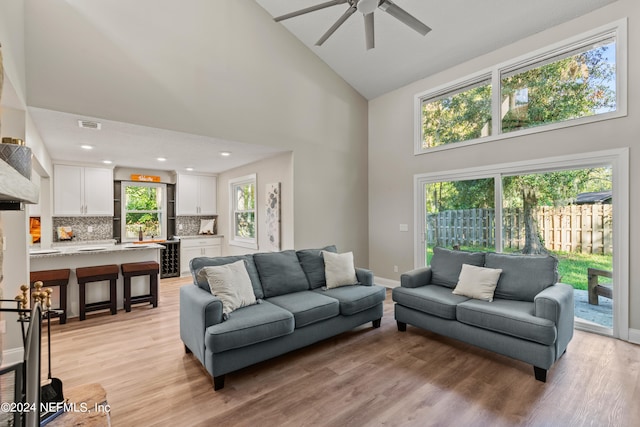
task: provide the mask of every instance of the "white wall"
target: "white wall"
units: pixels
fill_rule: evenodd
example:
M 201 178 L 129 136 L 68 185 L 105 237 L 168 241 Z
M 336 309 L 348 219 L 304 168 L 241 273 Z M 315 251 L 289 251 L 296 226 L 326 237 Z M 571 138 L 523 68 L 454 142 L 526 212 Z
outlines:
M 634 219 L 640 211 L 639 185 L 640 181 L 640 110 L 637 103 L 640 98 L 640 85 L 635 77 L 640 74 L 640 4 L 636 0 L 620 0 L 615 3 L 567 23 L 540 33 L 427 78 L 416 82 L 371 101 L 369 107 L 369 240 L 370 265 L 378 276 L 398 281 L 401 272 L 413 269 L 414 251 L 413 206 L 413 175 L 421 173 L 444 171 L 600 150 L 621 147 L 630 147 L 631 180 L 630 203 L 632 220 L 629 231 L 631 244 L 630 253 L 630 328 L 640 328 L 640 311 L 632 309 L 640 306 L 640 264 L 633 262 L 640 254 L 636 242 L 640 241 L 640 227 Z M 628 117 L 558 130 L 435 152 L 417 156 L 413 156 L 414 126 L 414 95 L 485 69 L 489 67 L 625 17 L 629 17 L 628 64 Z M 399 223 L 410 224 L 410 233 L 399 232 Z M 400 273 L 393 272 L 393 265 L 398 265 Z
M 5 86 L 9 83 L 12 87 L 11 108 L 1 108 L 2 116 L 2 136 L 11 136 L 23 139 L 32 149 L 33 155 L 32 164 L 41 176 L 49 176 L 51 172 L 51 160 L 34 125 L 26 108 L 26 67 L 24 39 L 24 2 L 20 0 L 0 1 L 0 41 L 2 45 Z M 3 259 L 3 271 L 4 279 L 2 283 L 4 298 L 11 299 L 17 295 L 21 284 L 28 284 L 29 279 L 28 236 L 28 224 L 27 211 L 0 212 L 0 226 L 2 226 L 7 246 Z M 7 333 L 3 340 L 3 364 L 22 359 L 22 342 L 20 329 L 15 320 L 15 315 L 8 314 L 4 317 L 7 321 Z M 2 103 L 7 102 L 3 97 Z
M 25 0 L 27 20 L 28 101 L 32 106 L 220 138 L 225 140 L 266 145 L 294 153 L 294 247 L 315 247 L 327 241 L 335 243 L 341 251 L 353 250 L 359 265 L 366 266 L 368 257 L 367 176 L 367 101 L 253 1 L 221 0 L 216 1 L 190 0 L 175 2 L 112 0 L 108 2 L 82 2 Z
M 294 191 L 293 168 L 293 153 L 284 153 L 267 159 L 225 172 L 218 176 L 218 191 L 217 195 L 218 217 L 218 234 L 224 235 L 223 244 L 223 255 L 235 255 L 253 252 L 262 252 L 266 251 L 267 236 L 265 223 L 266 213 L 266 184 L 281 183 L 281 250 L 292 249 L 303 249 L 295 247 L 294 232 Z M 229 180 L 256 173 L 256 197 L 258 241 L 258 249 L 254 251 L 244 248 L 229 245 L 230 235 L 230 219 Z

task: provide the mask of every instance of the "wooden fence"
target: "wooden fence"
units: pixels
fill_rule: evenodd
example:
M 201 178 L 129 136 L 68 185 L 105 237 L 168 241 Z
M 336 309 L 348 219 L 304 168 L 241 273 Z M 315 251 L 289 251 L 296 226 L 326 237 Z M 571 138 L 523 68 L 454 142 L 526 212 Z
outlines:
M 535 212 L 540 236 L 547 250 L 599 254 L 612 254 L 612 205 L 595 204 L 593 205 L 574 205 L 558 207 L 538 207 Z M 451 248 L 456 245 L 466 246 L 495 247 L 495 213 L 493 209 L 469 209 L 467 210 L 451 210 L 427 215 L 427 241 L 429 245 L 438 245 Z M 523 209 L 504 209 L 503 214 L 503 248 L 517 250 L 525 246 Z

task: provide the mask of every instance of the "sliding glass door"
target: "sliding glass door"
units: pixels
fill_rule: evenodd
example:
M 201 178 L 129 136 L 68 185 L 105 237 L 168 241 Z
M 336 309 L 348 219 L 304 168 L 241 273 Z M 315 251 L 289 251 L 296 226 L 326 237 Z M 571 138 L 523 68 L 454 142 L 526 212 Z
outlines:
M 628 171 L 624 159 L 617 156 L 592 156 L 586 155 L 586 159 L 569 159 L 532 162 L 532 165 L 501 165 L 447 174 L 427 174 L 416 176 L 416 229 L 420 230 L 416 240 L 416 267 L 429 265 L 434 245 L 456 250 L 491 251 L 529 255 L 550 254 L 559 260 L 559 280 L 574 287 L 576 324 L 582 329 L 618 336 L 620 330 L 628 330 L 628 312 L 624 307 L 628 297 L 628 276 L 619 270 L 621 265 L 628 265 L 628 251 L 619 250 L 628 246 L 628 233 L 621 233 L 621 227 L 628 230 L 628 216 L 623 213 L 629 201 L 615 198 L 617 177 L 618 194 L 623 194 L 628 185 Z M 624 315 L 622 327 L 616 327 L 616 312 Z M 622 295 L 625 301 L 616 301 Z

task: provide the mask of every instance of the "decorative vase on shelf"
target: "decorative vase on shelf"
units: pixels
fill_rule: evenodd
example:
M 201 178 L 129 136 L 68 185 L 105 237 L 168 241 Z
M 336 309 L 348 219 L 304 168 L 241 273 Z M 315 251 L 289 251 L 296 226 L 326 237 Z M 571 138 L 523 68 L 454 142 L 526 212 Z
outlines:
M 0 146 L 0 159 L 4 161 L 11 166 L 26 178 L 31 179 L 31 167 L 32 155 L 31 148 L 24 145 L 24 141 L 17 138 L 4 137 Z

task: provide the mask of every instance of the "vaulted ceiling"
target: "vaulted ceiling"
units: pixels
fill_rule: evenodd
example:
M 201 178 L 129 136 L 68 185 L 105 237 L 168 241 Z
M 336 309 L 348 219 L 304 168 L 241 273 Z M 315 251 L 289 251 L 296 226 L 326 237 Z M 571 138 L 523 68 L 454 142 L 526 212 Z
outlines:
M 356 12 L 321 46 L 314 45 L 351 5 L 346 3 L 326 8 L 280 22 L 367 99 L 372 99 L 390 91 L 526 37 L 577 17 L 615 1 L 611 0 L 545 0 L 529 1 L 495 0 L 472 1 L 466 0 L 394 0 L 395 4 L 431 28 L 431 32 L 423 36 L 379 8 L 374 12 L 375 48 L 369 51 L 365 47 L 365 32 L 363 14 Z M 323 3 L 327 0 L 255 0 L 274 17 Z
M 266 68 L 292 54 L 321 59 L 367 100 L 613 2 L 615 0 L 540 0 L 533 2 L 506 0 L 393 0 L 396 4 L 433 29 L 424 37 L 382 10 L 375 10 L 375 49 L 365 50 L 363 15 L 356 12 L 321 46 L 313 45 L 349 6 L 342 4 L 277 23 L 271 17 L 318 4 L 326 0 L 255 0 L 257 4 L 234 1 L 188 0 L 178 1 L 136 0 L 87 1 L 77 0 L 25 0 L 27 88 L 27 102 L 52 158 L 90 162 L 112 160 L 116 165 L 181 170 L 189 166 L 200 172 L 218 172 L 281 152 L 289 147 L 257 146 L 246 142 L 260 143 L 260 115 L 251 109 L 251 95 L 296 97 L 251 80 L 252 74 L 238 66 L 260 61 Z M 216 132 L 221 110 L 246 109 L 254 129 L 242 145 Z M 103 120 L 105 125 L 99 138 L 76 126 L 79 118 Z M 224 80 L 242 76 L 243 93 L 228 93 Z M 217 158 L 218 151 L 234 151 L 234 160 Z M 92 140 L 97 149 L 83 152 L 77 147 Z M 286 29 L 313 53 L 297 42 L 283 43 L 283 37 L 290 37 Z M 267 31 L 270 36 L 268 50 L 264 41 L 256 42 Z M 193 156 L 207 146 L 209 156 Z M 322 62 L 306 59 L 303 68 Z M 159 166 L 155 157 L 168 157 L 168 161 Z M 242 121 L 225 126 L 246 126 Z M 277 82 L 276 88 L 286 87 L 286 82 Z

